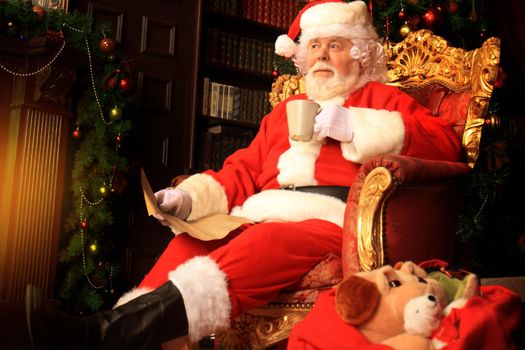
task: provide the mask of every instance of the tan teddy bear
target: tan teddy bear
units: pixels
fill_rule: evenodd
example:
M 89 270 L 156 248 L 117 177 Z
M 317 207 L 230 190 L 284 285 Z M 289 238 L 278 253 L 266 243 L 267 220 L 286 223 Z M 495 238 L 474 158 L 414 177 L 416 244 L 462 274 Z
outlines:
M 430 339 L 431 334 L 438 326 L 442 316 L 442 311 L 447 303 L 447 297 L 444 289 L 437 281 L 426 278 L 426 273 L 423 269 L 411 262 L 397 263 L 395 268 L 387 265 L 370 272 L 359 272 L 345 279 L 338 287 L 336 293 L 336 311 L 344 321 L 358 328 L 371 342 L 384 344 L 400 350 L 418 349 L 434 349 L 433 345 Z

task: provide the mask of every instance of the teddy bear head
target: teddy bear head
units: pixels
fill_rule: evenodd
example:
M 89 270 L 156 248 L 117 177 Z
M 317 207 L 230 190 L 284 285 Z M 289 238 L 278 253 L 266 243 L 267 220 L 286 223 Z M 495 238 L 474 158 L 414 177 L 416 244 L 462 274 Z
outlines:
M 427 279 L 425 271 L 418 266 L 411 262 L 397 263 L 395 267 L 387 266 L 368 272 L 359 272 L 346 278 L 338 287 L 336 291 L 336 310 L 340 317 L 346 322 L 357 327 L 371 342 L 380 343 L 388 339 L 404 333 L 417 334 L 426 337 L 438 326 L 442 309 L 447 303 L 446 293 L 441 285 L 435 280 Z

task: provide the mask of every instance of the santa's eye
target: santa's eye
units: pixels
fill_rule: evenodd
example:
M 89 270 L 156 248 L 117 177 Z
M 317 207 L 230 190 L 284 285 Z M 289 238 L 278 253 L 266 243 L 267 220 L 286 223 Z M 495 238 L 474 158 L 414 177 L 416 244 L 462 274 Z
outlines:
M 421 283 L 427 284 L 427 281 L 424 279 L 420 277 L 418 277 L 418 281 Z
M 394 288 L 399 287 L 401 284 L 399 280 L 391 280 L 393 281 L 389 281 L 389 285 Z

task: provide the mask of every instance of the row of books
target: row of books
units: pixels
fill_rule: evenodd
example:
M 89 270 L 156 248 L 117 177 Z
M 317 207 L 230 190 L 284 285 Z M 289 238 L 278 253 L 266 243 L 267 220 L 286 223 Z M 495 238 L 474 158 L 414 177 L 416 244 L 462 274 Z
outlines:
M 203 150 L 202 148 L 201 167 L 204 169 L 208 169 L 219 170 L 222 166 L 226 158 L 237 150 L 248 146 L 255 135 L 255 130 L 232 126 L 218 125 L 208 128 L 204 136 L 204 141 L 202 144 Z
M 215 117 L 223 119 L 239 121 L 256 125 L 259 124 L 263 116 L 270 112 L 271 108 L 266 91 L 262 90 L 252 90 L 211 81 L 207 76 L 203 80 L 203 93 L 202 114 L 206 116 Z
M 271 74 L 274 66 L 274 43 L 267 42 L 223 31 L 213 27 L 207 28 L 206 43 L 204 54 L 204 62 L 211 63 L 221 64 L 226 66 L 264 74 Z
M 207 0 L 205 4 L 205 9 L 212 12 L 220 13 L 239 17 L 283 29 L 287 29 L 295 17 L 299 10 L 300 5 L 298 0 Z

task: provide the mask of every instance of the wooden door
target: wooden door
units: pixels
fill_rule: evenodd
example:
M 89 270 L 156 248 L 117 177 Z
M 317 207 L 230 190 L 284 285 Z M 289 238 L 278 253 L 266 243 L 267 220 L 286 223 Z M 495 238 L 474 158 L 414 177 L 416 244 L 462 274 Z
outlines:
M 137 78 L 137 95 L 135 113 L 133 117 L 133 135 L 129 139 L 132 158 L 128 182 L 126 207 L 121 212 L 129 217 L 127 230 L 124 234 L 124 259 L 122 275 L 128 286 L 138 283 L 149 269 L 172 236 L 171 232 L 152 218 L 147 217 L 139 181 L 139 167 L 144 168 L 154 190 L 168 186 L 172 176 L 190 172 L 193 165 L 195 87 L 201 1 L 163 0 L 138 1 L 120 0 L 101 0 L 85 1 L 79 0 L 77 6 L 80 11 L 90 14 L 96 22 L 110 22 L 115 29 L 114 38 L 120 43 L 127 56 L 135 60 L 134 68 Z

